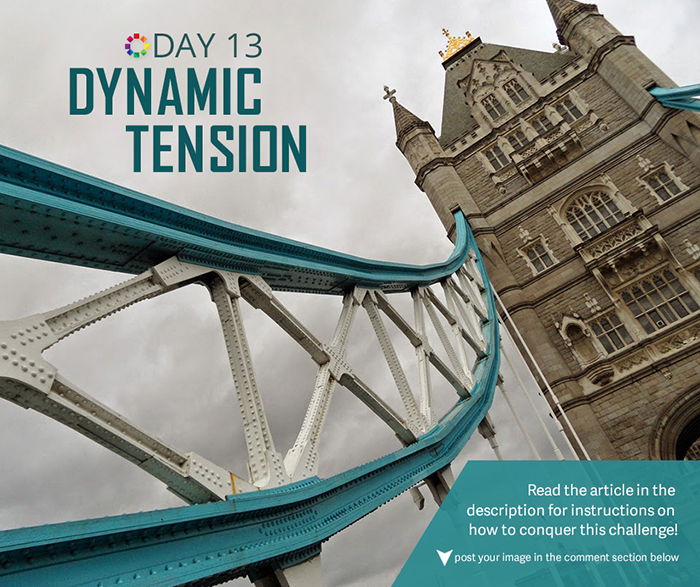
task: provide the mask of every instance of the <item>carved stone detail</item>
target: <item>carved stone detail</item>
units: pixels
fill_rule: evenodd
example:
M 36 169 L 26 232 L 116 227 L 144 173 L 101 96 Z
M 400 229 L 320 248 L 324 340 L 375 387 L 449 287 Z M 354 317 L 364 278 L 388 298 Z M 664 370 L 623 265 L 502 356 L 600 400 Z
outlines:
M 621 359 L 612 364 L 615 370 L 616 374 L 623 374 L 653 362 L 699 342 L 700 342 L 700 323 L 697 322 L 678 332 L 674 333 L 651 345 Z
M 632 370 L 636 367 L 649 361 L 650 359 L 649 354 L 645 348 L 622 359 L 614 364 L 615 372 L 622 373 Z
M 643 224 L 641 216 L 634 216 L 619 224 L 618 226 L 606 231 L 599 236 L 581 246 L 579 252 L 585 261 L 589 262 L 599 258 L 611 251 L 628 242 L 632 241 L 638 236 L 643 234 L 650 226 L 649 222 Z
M 662 355 L 667 354 L 684 348 L 700 339 L 700 324 L 696 324 L 663 340 L 655 344 L 655 351 Z

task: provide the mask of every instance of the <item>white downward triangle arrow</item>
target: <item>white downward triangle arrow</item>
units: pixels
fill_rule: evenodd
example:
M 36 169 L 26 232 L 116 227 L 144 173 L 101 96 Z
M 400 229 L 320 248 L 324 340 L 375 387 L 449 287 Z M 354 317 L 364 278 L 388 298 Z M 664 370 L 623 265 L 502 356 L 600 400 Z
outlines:
M 436 550 L 437 553 L 442 563 L 445 567 L 449 559 L 452 554 L 453 550 L 450 550 L 446 552 L 443 552 L 439 550 Z

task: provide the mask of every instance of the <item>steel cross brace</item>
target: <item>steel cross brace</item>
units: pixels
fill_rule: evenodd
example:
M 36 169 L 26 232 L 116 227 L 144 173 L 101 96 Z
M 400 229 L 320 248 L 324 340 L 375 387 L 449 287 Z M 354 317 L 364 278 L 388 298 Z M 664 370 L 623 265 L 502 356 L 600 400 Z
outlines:
M 345 296 L 343 306 L 336 330 L 329 345 L 322 344 L 276 299 L 269 287 L 264 287 L 265 282 L 258 278 L 249 280 L 246 286 L 241 288 L 241 296 L 270 317 L 288 333 L 310 356 L 319 366 L 313 393 L 298 437 L 285 459 L 285 470 L 293 480 L 316 475 L 318 464 L 318 444 L 335 382 L 339 383 L 361 400 L 374 413 L 390 427 L 402 444 L 409 444 L 415 441 L 416 435 L 397 413 L 354 373 L 345 360 L 345 346 L 357 305 L 362 302 L 362 292 L 357 288 Z
M 251 484 L 261 487 L 282 485 L 290 481 L 284 470 L 281 455 L 276 451 L 258 387 L 256 381 L 249 348 L 240 310 L 238 277 L 228 275 L 223 278 L 215 277 L 209 285 L 212 298 L 218 310 L 228 354 L 242 421 L 245 440 L 248 452 L 248 464 Z
M 410 424 L 413 430 L 426 432 L 427 428 L 425 419 L 420 412 L 404 371 L 388 332 L 379 314 L 376 293 L 369 291 L 365 291 L 364 299 L 362 303 L 368 315 L 373 328 L 400 395 Z
M 315 475 L 318 469 L 318 449 L 320 441 L 321 432 L 326 419 L 331 400 L 337 381 L 331 372 L 331 356 L 335 357 L 335 362 L 344 358 L 345 354 L 345 347 L 352 322 L 356 313 L 357 301 L 353 292 L 344 295 L 342 310 L 330 344 L 325 353 L 325 361 L 320 364 L 318 370 L 311 399 L 299 434 L 294 444 L 285 457 L 285 466 L 288 473 L 294 480 Z

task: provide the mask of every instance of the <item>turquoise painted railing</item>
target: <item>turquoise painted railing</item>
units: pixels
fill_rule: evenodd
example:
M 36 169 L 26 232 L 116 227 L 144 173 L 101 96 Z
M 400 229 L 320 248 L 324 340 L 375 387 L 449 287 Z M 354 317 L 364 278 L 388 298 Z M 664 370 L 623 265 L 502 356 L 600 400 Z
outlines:
M 173 256 L 181 260 L 214 268 L 261 275 L 273 289 L 341 294 L 354 284 L 388 291 L 404 291 L 411 287 L 437 282 L 458 269 L 466 259 L 466 221 L 460 211 L 456 215 L 456 239 L 454 252 L 445 262 L 426 266 L 416 266 L 367 260 L 236 225 L 180 207 L 5 147 L 0 146 L 0 218 L 4 219 L 0 235 L 0 252 L 10 254 L 129 273 L 139 273 Z
M 700 84 L 693 85 L 674 88 L 663 88 L 657 87 L 650 90 L 651 95 L 655 97 L 661 104 L 669 108 L 683 109 L 698 112 L 700 112 L 700 100 L 697 99 L 700 94 Z

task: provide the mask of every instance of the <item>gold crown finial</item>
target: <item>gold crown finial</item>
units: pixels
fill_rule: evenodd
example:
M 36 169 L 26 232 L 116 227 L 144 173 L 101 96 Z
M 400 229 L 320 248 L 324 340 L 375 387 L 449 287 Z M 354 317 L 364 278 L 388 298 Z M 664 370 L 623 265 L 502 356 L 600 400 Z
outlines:
M 476 40 L 468 30 L 465 34 L 465 37 L 454 37 L 450 34 L 448 29 L 444 28 L 441 30 L 448 40 L 447 46 L 445 51 L 439 51 L 439 55 L 443 58 L 443 62 L 446 61 L 458 52 L 469 45 Z

